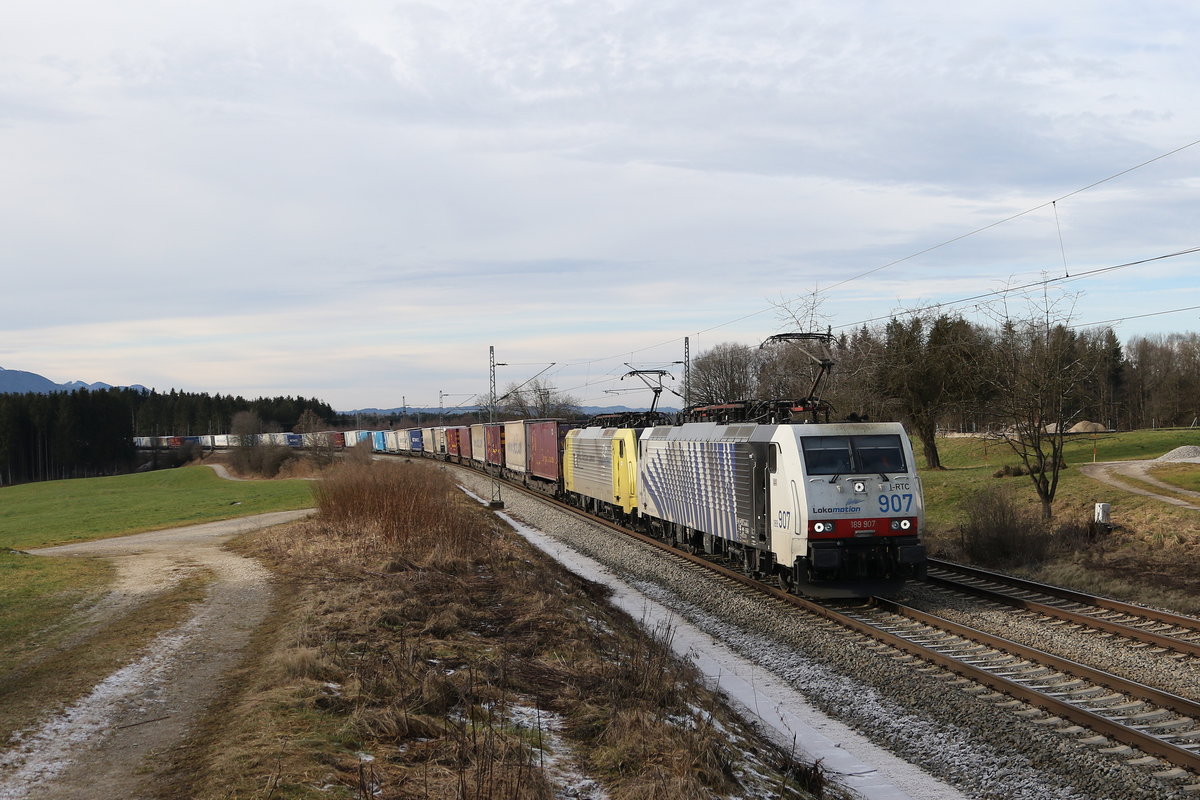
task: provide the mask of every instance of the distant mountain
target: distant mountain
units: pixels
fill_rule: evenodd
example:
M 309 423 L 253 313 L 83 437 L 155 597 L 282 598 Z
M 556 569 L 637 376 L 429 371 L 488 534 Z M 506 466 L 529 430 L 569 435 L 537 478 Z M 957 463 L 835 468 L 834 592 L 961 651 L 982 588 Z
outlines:
M 62 384 L 58 384 L 38 374 L 26 371 L 6 369 L 0 366 L 0 393 L 36 393 L 45 394 L 57 392 L 67 392 L 83 389 L 91 391 L 113 388 L 112 385 L 103 382 L 87 383 L 80 381 L 72 381 Z M 136 385 L 127 388 L 146 390 L 145 386 Z
M 61 386 L 38 374 L 20 370 L 8 370 L 0 367 L 0 393 L 46 393 L 62 391 Z

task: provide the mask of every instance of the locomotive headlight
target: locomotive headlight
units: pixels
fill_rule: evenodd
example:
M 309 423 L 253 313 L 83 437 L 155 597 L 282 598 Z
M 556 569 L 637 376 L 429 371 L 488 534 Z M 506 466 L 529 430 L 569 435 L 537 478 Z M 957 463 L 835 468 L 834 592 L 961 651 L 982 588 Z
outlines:
M 907 530 L 911 528 L 911 521 L 907 519 L 900 520 L 900 529 Z
M 855 492 L 864 492 L 866 487 L 864 481 L 857 481 L 853 484 L 853 488 Z
M 812 524 L 814 533 L 820 533 L 831 532 L 834 524 L 826 522 L 816 522 Z

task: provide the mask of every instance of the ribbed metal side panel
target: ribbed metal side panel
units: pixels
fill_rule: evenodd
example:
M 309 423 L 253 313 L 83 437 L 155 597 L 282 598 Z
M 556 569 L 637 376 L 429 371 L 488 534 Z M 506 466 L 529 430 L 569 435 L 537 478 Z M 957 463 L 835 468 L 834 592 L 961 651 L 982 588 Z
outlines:
M 753 470 L 752 446 L 745 442 L 717 441 L 674 441 L 649 438 L 643 441 L 643 449 L 639 461 L 639 489 L 643 513 L 713 535 L 745 543 L 751 543 L 755 520 L 756 492 Z
M 599 499 L 609 503 L 613 502 L 612 477 L 612 442 L 611 433 L 605 438 L 573 438 L 570 449 L 570 457 L 572 461 L 572 484 L 566 488 L 584 496 Z

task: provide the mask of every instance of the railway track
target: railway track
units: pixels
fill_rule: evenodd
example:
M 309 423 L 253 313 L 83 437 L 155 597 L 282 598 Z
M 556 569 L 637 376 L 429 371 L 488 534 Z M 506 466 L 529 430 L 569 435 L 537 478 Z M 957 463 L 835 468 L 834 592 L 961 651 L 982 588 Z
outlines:
M 995 602 L 1123 637 L 1180 657 L 1187 656 L 1200 657 L 1200 620 L 1189 617 L 1030 581 L 951 562 L 930 559 L 927 583 L 976 596 Z
M 717 573 L 725 584 L 729 582 L 875 640 L 878 648 L 900 650 L 905 658 L 931 665 L 919 668 L 953 673 L 961 685 L 975 684 L 974 693 L 1026 719 L 1055 729 L 1061 734 L 1133 765 L 1151 768 L 1158 779 L 1192 781 L 1200 774 L 1200 703 L 1014 642 L 881 598 L 872 598 L 868 604 L 846 608 L 823 604 L 791 594 L 717 562 L 712 557 L 686 552 L 659 540 L 589 514 L 540 493 L 506 482 L 507 486 L 563 510 L 636 539 L 694 567 Z

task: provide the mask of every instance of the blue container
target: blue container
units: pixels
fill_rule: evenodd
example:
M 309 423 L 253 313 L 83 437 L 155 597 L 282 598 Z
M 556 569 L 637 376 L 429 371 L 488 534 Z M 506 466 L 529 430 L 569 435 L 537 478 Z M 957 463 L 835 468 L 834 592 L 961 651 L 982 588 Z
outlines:
M 286 443 L 288 447 L 295 448 L 299 448 L 303 446 L 303 434 L 289 433 L 286 436 Z
M 419 453 L 424 449 L 423 444 L 422 429 L 418 428 L 407 430 L 412 451 Z
M 387 446 L 386 435 L 386 431 L 375 431 L 371 433 L 373 450 L 379 452 L 386 452 Z

